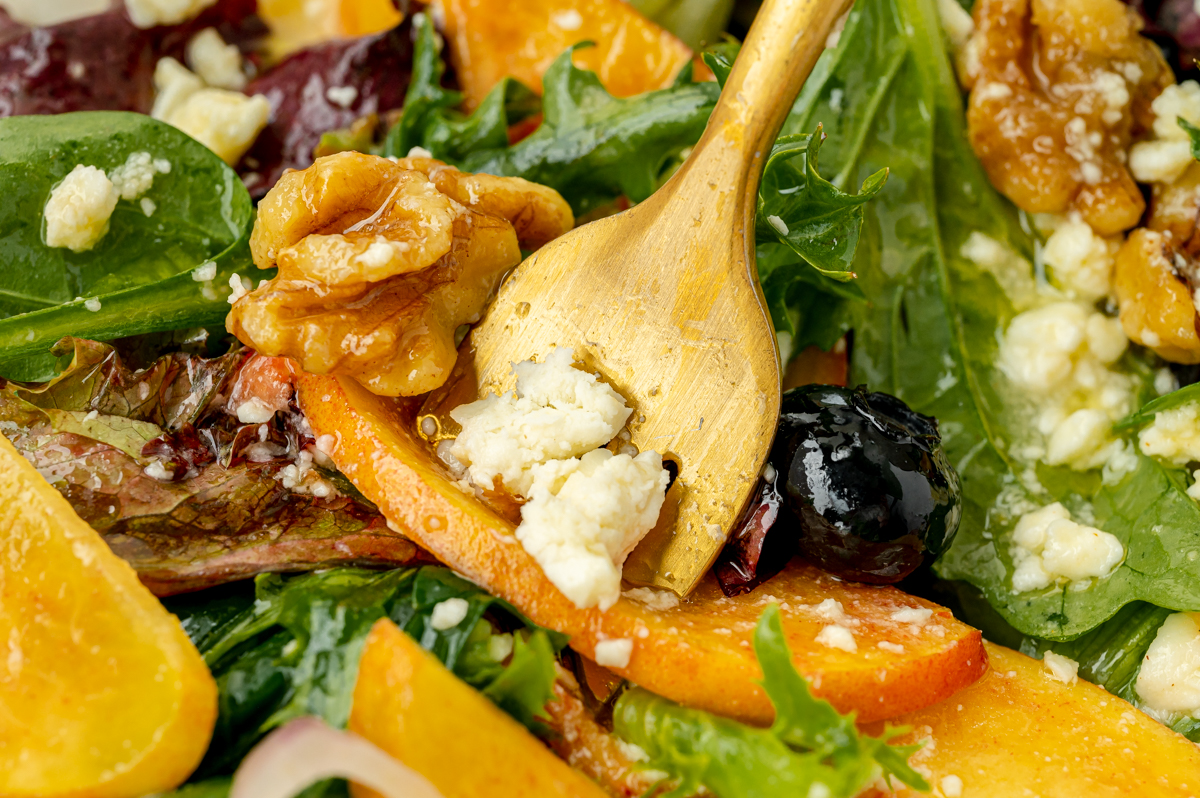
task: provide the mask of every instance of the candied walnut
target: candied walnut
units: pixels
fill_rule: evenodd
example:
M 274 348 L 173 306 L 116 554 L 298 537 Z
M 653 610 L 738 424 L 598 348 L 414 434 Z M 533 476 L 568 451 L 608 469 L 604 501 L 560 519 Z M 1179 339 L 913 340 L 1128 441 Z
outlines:
M 1200 214 L 1200 163 L 1192 162 L 1178 179 L 1171 183 L 1154 184 L 1147 227 L 1153 230 L 1170 233 L 1170 239 L 1193 257 L 1200 255 L 1200 237 L 1196 236 L 1197 219 Z
M 478 211 L 507 219 L 514 227 L 522 247 L 528 249 L 540 247 L 573 226 L 574 220 L 570 207 L 554 189 L 519 178 L 501 177 L 485 174 L 466 174 L 454 167 L 430 158 L 410 157 L 398 161 L 399 166 L 425 173 L 440 192 L 466 206 Z
M 407 168 L 406 163 L 348 151 L 319 159 L 311 168 L 286 174 L 260 204 L 250 249 L 259 268 L 279 267 L 277 277 L 235 301 L 226 325 L 238 338 L 264 355 L 292 357 L 308 373 L 350 375 L 377 395 L 410 396 L 428 392 L 445 382 L 456 359 L 455 332 L 460 326 L 477 320 L 502 276 L 521 260 L 520 245 L 533 246 L 566 232 L 574 223 L 569 207 L 556 192 L 518 179 L 489 177 L 477 183 L 459 171 L 445 178 L 461 186 L 469 205 L 440 190 L 425 171 Z M 522 237 L 508 216 L 520 220 L 528 234 Z M 443 164 L 430 160 L 424 169 L 436 173 Z
M 1119 0 L 980 0 L 975 7 L 976 32 L 960 59 L 963 82 L 971 88 L 967 122 L 971 143 L 994 185 L 1024 211 L 1039 213 L 1062 213 L 1075 208 L 1100 235 L 1114 235 L 1135 225 L 1144 211 L 1144 200 L 1126 165 L 1130 143 L 1153 124 L 1150 101 L 1175 79 L 1155 44 L 1140 36 L 1141 18 Z
M 1166 360 L 1188 364 L 1200 362 L 1200 338 L 1197 334 L 1197 313 L 1190 284 L 1185 273 L 1191 271 L 1188 260 L 1173 250 L 1167 234 L 1142 228 L 1133 232 L 1117 254 L 1114 270 L 1114 290 L 1120 309 L 1120 320 L 1127 336 L 1133 341 L 1151 349 Z

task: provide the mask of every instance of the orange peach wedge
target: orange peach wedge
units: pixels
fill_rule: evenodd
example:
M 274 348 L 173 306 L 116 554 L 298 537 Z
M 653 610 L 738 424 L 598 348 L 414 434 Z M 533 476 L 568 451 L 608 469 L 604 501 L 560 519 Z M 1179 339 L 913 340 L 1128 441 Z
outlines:
M 628 96 L 670 86 L 679 70 L 692 59 L 692 50 L 679 39 L 646 18 L 622 0 L 525 0 L 516 4 L 507 0 L 439 0 L 450 54 L 468 111 L 476 107 L 499 80 L 509 75 L 541 93 L 542 76 L 551 63 L 569 47 L 583 41 L 593 41 L 597 46 L 577 51 L 574 60 L 581 67 L 596 72 L 603 85 L 615 96 Z
M 1068 684 L 1055 679 L 1041 662 L 1005 648 L 987 644 L 992 667 L 984 677 L 949 700 L 897 719 L 896 723 L 913 726 L 912 734 L 898 742 L 926 742 L 909 761 L 926 775 L 938 796 L 962 796 L 966 798 L 1010 798 L 1014 796 L 1086 796 L 1090 798 L 1186 798 L 1200 794 L 1200 748 L 1101 688 L 1081 680 Z M 898 795 L 915 797 L 922 794 L 903 788 Z M 871 791 L 872 798 L 892 794 Z
M 605 798 L 605 793 L 587 778 L 559 759 L 540 741 L 481 694 L 463 682 L 388 619 L 380 619 L 369 634 L 360 663 L 348 728 L 428 779 L 447 798 L 527 798 Z M 358 798 L 376 794 L 356 785 L 351 792 Z
M 552 585 L 514 537 L 514 525 L 460 489 L 432 459 L 426 445 L 415 435 L 412 405 L 374 396 L 351 381 L 303 374 L 298 380 L 299 400 L 315 433 L 336 438 L 333 457 L 340 469 L 386 516 L 391 526 L 488 591 L 512 603 L 537 623 L 569 635 L 572 648 L 595 659 L 598 644 L 605 654 L 598 658 L 618 674 L 679 703 L 760 724 L 770 723 L 774 711 L 757 681 L 762 677 L 750 644 L 755 624 L 768 602 L 779 602 L 785 631 L 799 671 L 811 680 L 815 692 L 843 711 L 855 710 L 862 721 L 888 718 L 938 702 L 978 679 L 987 668 L 980 633 L 954 620 L 948 610 L 887 587 L 871 587 L 838 581 L 797 560 L 756 592 L 727 599 L 710 578 L 683 602 L 671 594 L 642 589 L 630 591 L 607 611 L 577 608 Z M 836 622 L 851 632 L 840 648 L 816 642 L 823 629 Z
M 179 624 L 140 582 L 133 569 L 111 552 L 101 538 L 7 441 L 0 435 L 0 528 L 4 533 L 0 564 L 0 639 L 5 647 L 0 667 L 0 796 L 130 798 L 173 788 L 192 772 L 207 748 L 215 720 L 217 691 L 210 672 Z

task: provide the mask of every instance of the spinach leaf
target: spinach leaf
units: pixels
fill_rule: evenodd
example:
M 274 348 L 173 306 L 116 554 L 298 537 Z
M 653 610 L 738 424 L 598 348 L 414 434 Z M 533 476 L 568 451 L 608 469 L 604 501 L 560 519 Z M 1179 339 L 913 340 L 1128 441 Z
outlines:
M 539 728 L 535 719 L 552 695 L 555 653 L 566 644 L 562 636 L 531 625 L 512 608 L 442 567 L 377 571 L 341 568 L 288 577 L 275 574 L 258 576 L 252 593 L 240 585 L 168 600 L 167 607 L 178 616 L 215 676 L 219 691 L 219 713 L 211 745 L 194 778 L 198 780 L 231 773 L 250 748 L 267 732 L 295 717 L 314 714 L 339 729 L 346 725 L 363 645 L 373 623 L 388 617 L 456 673 L 531 728 Z M 489 655 L 494 616 L 515 628 L 513 656 L 505 666 Z M 449 629 L 435 629 L 430 621 L 435 605 L 449 599 L 463 599 L 469 608 L 462 622 Z
M 770 729 L 755 728 L 698 710 L 685 708 L 637 687 L 624 693 L 613 708 L 614 732 L 623 739 L 639 746 L 649 755 L 648 767 L 664 771 L 679 782 L 669 796 L 691 796 L 701 785 L 722 798 L 764 798 L 822 795 L 837 798 L 855 796 L 882 771 L 917 789 L 929 791 L 929 785 L 906 762 L 918 746 L 891 746 L 886 741 L 903 730 L 889 730 L 882 739 L 860 735 L 851 716 L 840 715 L 828 702 L 815 698 L 803 677 L 796 671 L 781 628 L 778 606 L 772 604 L 764 611 L 755 632 L 755 651 L 765 676 L 762 683 L 776 711 L 776 721 Z
M 45 378 L 54 372 L 48 349 L 61 338 L 72 335 L 102 340 L 148 332 L 220 323 L 228 311 L 229 276 L 251 266 L 247 242 L 254 216 L 249 196 L 235 172 L 210 151 L 173 127 L 139 114 L 120 112 L 82 112 L 62 115 L 0 118 L 0 187 L 7 200 L 0 214 L 0 250 L 4 255 L 0 293 L 0 373 L 30 379 Z M 93 165 L 110 172 L 137 151 L 170 161 L 170 173 L 158 175 L 145 197 L 155 204 L 149 217 L 137 202 L 120 201 L 112 215 L 109 231 L 93 250 L 77 253 L 43 244 L 43 209 L 53 186 L 78 164 Z
M 940 576 L 976 584 L 1006 621 L 1027 635 L 1060 640 L 1073 638 L 1101 624 L 1128 603 L 1139 599 L 1167 607 L 1200 608 L 1200 562 L 1187 559 L 1187 551 L 1200 551 L 1200 508 L 1184 494 L 1182 476 L 1145 457 L 1118 484 L 1106 485 L 1096 476 L 1027 465 L 1012 454 L 1027 422 L 997 366 L 998 334 L 1017 312 L 996 275 L 963 256 L 962 247 L 972 233 L 980 232 L 1032 262 L 1033 242 L 1012 206 L 992 188 L 967 142 L 961 98 L 943 43 L 933 0 L 860 0 L 851 12 L 837 48 L 824 53 L 785 124 L 784 133 L 803 134 L 821 123 L 831 136 L 821 154 L 825 164 L 835 164 L 832 185 L 843 187 L 865 180 L 887 165 L 891 178 L 864 209 L 865 221 L 853 268 L 866 301 L 848 304 L 853 317 L 852 381 L 898 396 L 919 412 L 938 417 L 946 451 L 962 477 L 964 516 L 953 547 L 936 566 Z M 1091 505 L 1096 526 L 1117 536 L 1127 550 L 1126 560 L 1115 573 L 1084 590 L 1056 587 L 1014 595 L 1008 539 L 1020 504 L 1036 506 L 1081 489 L 1074 503 Z M 1139 355 L 1127 354 L 1120 366 L 1140 381 L 1151 373 Z M 1032 268 L 1021 278 L 1032 283 Z

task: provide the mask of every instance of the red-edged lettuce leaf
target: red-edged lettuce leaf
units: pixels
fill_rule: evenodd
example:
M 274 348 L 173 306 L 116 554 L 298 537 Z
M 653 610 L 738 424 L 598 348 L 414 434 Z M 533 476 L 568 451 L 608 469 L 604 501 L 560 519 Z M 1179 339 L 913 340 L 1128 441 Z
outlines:
M 93 110 L 116 110 L 149 113 L 154 99 L 153 72 L 159 57 L 170 55 L 182 60 L 187 41 L 200 30 L 214 26 L 225 39 L 248 50 L 252 42 L 266 31 L 256 14 L 257 0 L 221 0 L 184 24 L 139 30 L 129 19 L 122 5 L 101 14 L 40 28 L 28 28 L 5 17 L 0 29 L 0 116 L 53 114 Z
M 257 356 L 243 349 L 212 359 L 178 352 L 161 357 L 143 370 L 130 371 L 110 345 L 68 338 L 55 351 L 61 356 L 73 351 L 72 362 L 54 382 L 36 385 L 4 384 L 0 389 L 0 430 L 158 595 L 171 595 L 265 572 L 308 570 L 335 564 L 400 565 L 420 559 L 416 546 L 388 528 L 382 516 L 337 473 L 313 465 L 306 492 L 293 489 L 298 480 L 296 464 L 312 456 L 314 440 L 293 402 L 265 424 L 243 424 L 226 410 L 226 397 L 243 389 L 240 378 Z M 157 462 L 174 469 L 175 479 L 159 479 L 146 472 Z M 326 488 L 336 489 L 324 497 L 312 494 L 313 484 Z
M 349 127 L 359 118 L 396 109 L 403 105 L 412 69 L 413 47 L 410 20 L 388 31 L 348 40 L 321 44 L 295 53 L 246 87 L 246 94 L 263 94 L 271 104 L 271 120 L 238 168 L 248 189 L 255 198 L 264 196 L 286 169 L 303 169 L 312 164 L 314 151 L 326 132 Z M 339 93 L 353 97 L 344 105 L 327 96 L 329 89 L 335 89 L 334 97 L 340 100 Z

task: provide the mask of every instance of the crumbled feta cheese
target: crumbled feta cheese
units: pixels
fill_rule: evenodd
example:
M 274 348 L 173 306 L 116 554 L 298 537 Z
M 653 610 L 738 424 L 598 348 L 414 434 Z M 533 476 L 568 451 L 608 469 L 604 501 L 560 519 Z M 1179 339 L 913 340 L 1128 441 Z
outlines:
M 1137 181 L 1145 183 L 1172 183 L 1179 178 L 1193 161 L 1189 141 L 1175 140 L 1163 141 L 1153 140 L 1135 143 L 1129 153 L 1129 169 Z
M 827 647 L 838 649 L 852 653 L 857 652 L 857 644 L 852 632 L 844 626 L 832 624 L 822 628 L 815 638 L 815 642 Z
M 158 481 L 169 482 L 173 480 L 173 472 L 165 468 L 161 460 L 155 459 L 143 470 L 146 475 Z
M 1065 684 L 1073 684 L 1077 681 L 1078 675 L 1079 663 L 1071 658 L 1058 654 L 1052 651 L 1046 651 L 1043 657 L 1043 664 L 1048 675 L 1052 678 Z
M 1200 460 L 1200 403 L 1190 403 L 1157 413 L 1153 422 L 1139 432 L 1139 446 L 1143 454 L 1178 465 L 1184 465 L 1192 461 Z
M 581 14 L 576 9 L 568 9 L 552 13 L 550 17 L 550 23 L 563 30 L 572 31 L 578 30 L 583 25 L 583 19 Z
M 1045 263 L 1050 266 L 1055 277 L 1063 287 L 1082 299 L 1092 301 L 1108 295 L 1115 256 L 1120 246 L 1120 240 L 1106 239 L 1095 234 L 1090 226 L 1080 219 L 1070 219 L 1061 224 L 1048 238 L 1042 253 Z
M 123 164 L 110 171 L 108 175 L 114 189 L 124 200 L 131 201 L 146 193 L 151 187 L 155 177 L 159 172 L 158 166 L 163 161 L 156 161 L 149 152 L 140 151 L 131 153 Z
M 1028 309 L 1036 300 L 1040 289 L 1033 277 L 1033 268 L 1029 261 L 1001 242 L 978 231 L 973 231 L 960 248 L 960 255 L 991 274 L 1017 310 Z
M 1012 320 L 1000 346 L 1000 367 L 1018 387 L 1040 395 L 1048 395 L 1070 377 L 1075 355 L 1086 340 L 1088 309 L 1080 304 L 1069 302 L 1057 302 L 1019 314 Z
M 65 247 L 77 253 L 92 249 L 108 231 L 110 218 L 120 196 L 102 169 L 78 164 L 52 190 L 44 208 L 46 246 Z
M 47 27 L 74 20 L 88 17 L 110 10 L 112 0 L 56 0 L 49 2 L 42 0 L 4 0 L 0 5 L 16 22 L 32 27 Z M 71 66 L 79 66 L 79 62 L 71 62 Z M 68 68 L 69 73 L 74 71 Z
M 343 108 L 348 108 L 354 103 L 358 96 L 358 91 L 356 87 L 352 86 L 331 86 L 326 89 L 325 96 L 328 101 Z
M 1080 409 L 1070 414 L 1056 426 L 1048 437 L 1044 461 L 1050 465 L 1071 465 L 1083 470 L 1101 464 L 1095 462 L 1095 456 L 1109 439 L 1112 421 L 1104 411 L 1094 409 Z
M 926 608 L 904 608 L 891 613 L 891 620 L 900 623 L 904 623 L 918 625 L 922 625 L 928 622 L 932 618 L 933 610 Z
M 270 104 L 264 95 L 247 96 L 239 92 L 206 87 L 203 81 L 172 58 L 166 56 L 157 63 L 154 78 L 157 94 L 151 115 L 176 127 L 210 149 L 229 164 L 234 165 L 252 144 L 270 119 Z
M 239 422 L 245 424 L 262 424 L 270 421 L 274 416 L 275 410 L 255 396 L 237 406 L 236 415 Z
M 90 312 L 97 312 L 101 310 L 102 304 L 100 299 L 93 297 L 86 300 L 84 303 L 84 308 Z
M 624 591 L 623 595 L 627 598 L 637 601 L 652 611 L 662 612 L 676 608 L 679 604 L 679 597 L 674 593 L 668 590 L 658 590 L 647 587 L 640 587 Z
M 599 665 L 606 667 L 624 668 L 628 666 L 631 657 L 633 645 L 632 639 L 622 638 L 618 639 L 610 639 L 598 641 L 595 646 L 595 662 Z
M 523 495 L 531 489 L 533 466 L 551 461 L 577 457 L 610 441 L 625 423 L 632 411 L 618 393 L 592 375 L 572 367 L 573 353 L 570 348 L 557 348 L 547 356 L 544 363 L 525 362 L 513 366 L 517 376 L 516 391 L 499 396 L 493 395 L 455 409 L 449 414 L 463 429 L 449 450 L 457 460 L 467 464 L 471 481 L 483 487 L 493 490 L 495 477 L 500 477 L 508 490 Z
M 1189 80 L 1182 83 L 1166 86 L 1150 106 L 1155 115 L 1153 130 L 1156 138 L 1162 140 L 1173 140 L 1184 141 L 1189 140 L 1186 131 L 1178 125 L 1178 118 L 1182 117 L 1192 125 L 1200 125 L 1200 84 L 1193 80 Z
M 942 27 L 955 50 L 962 47 L 973 34 L 975 29 L 974 22 L 970 14 L 955 0 L 938 0 L 937 7 Z
M 549 580 L 580 609 L 597 605 L 606 610 L 620 596 L 621 563 L 656 522 L 664 499 L 668 478 L 659 454 L 651 450 L 632 457 L 599 448 L 577 459 L 557 460 L 533 466 L 529 501 L 521 507 L 521 522 L 516 531 L 517 539 L 544 570 Z
M 1176 613 L 1169 616 L 1160 627 L 1143 660 L 1135 685 L 1136 692 L 1151 712 L 1162 719 L 1174 713 L 1181 713 L 1200 718 L 1200 613 Z
M 1186 490 L 1187 495 L 1197 501 L 1200 501 L 1200 469 L 1192 472 L 1193 483 Z
M 904 645 L 893 643 L 889 641 L 880 641 L 876 644 L 879 649 L 890 653 L 899 654 L 904 654 L 905 650 Z
M 767 221 L 778 234 L 782 236 L 787 236 L 789 233 L 789 229 L 786 223 L 778 215 L 767 215 Z
M 1011 554 L 1016 567 L 1013 577 L 1013 588 L 1016 593 L 1042 589 L 1061 579 L 1073 582 L 1106 577 L 1119 565 L 1124 556 L 1124 548 L 1116 537 L 1101 530 L 1072 521 L 1068 510 L 1060 503 L 1055 503 L 1022 515 L 1013 531 Z
M 946 798 L 961 798 L 963 791 L 963 781 L 958 775 L 947 775 L 941 779 L 940 785 L 942 793 Z
M 512 634 L 493 634 L 488 641 L 488 654 L 489 658 L 496 662 L 502 662 L 510 656 L 514 648 L 514 640 Z
M 432 158 L 433 156 L 432 152 L 420 146 L 412 146 L 408 152 L 406 157 L 411 158 Z
M 145 216 L 149 217 L 153 215 L 157 208 L 156 203 L 151 199 L 147 197 L 144 197 L 139 200 L 139 206 Z
M 125 0 L 126 11 L 134 25 L 140 28 L 148 28 L 164 25 L 177 25 L 193 18 L 205 9 L 214 4 L 217 0 Z
M 818 604 L 813 606 L 814 613 L 823 619 L 832 623 L 839 624 L 846 624 L 847 618 L 843 606 L 839 601 L 830 598 L 824 600 Z
M 227 300 L 229 304 L 233 304 L 252 290 L 252 283 L 250 278 L 245 278 L 235 273 L 230 276 L 228 283 L 231 292 Z
M 194 281 L 201 282 L 209 281 L 215 279 L 217 268 L 217 264 L 213 261 L 209 260 L 201 264 L 192 271 L 192 277 Z
M 215 28 L 206 28 L 195 35 L 188 43 L 186 53 L 186 60 L 189 67 L 210 87 L 239 91 L 245 87 L 247 80 L 243 70 L 242 57 L 236 45 L 227 44 Z
M 433 608 L 430 620 L 430 625 L 434 630 L 443 631 L 456 627 L 466 618 L 469 610 L 469 603 L 463 598 L 453 597 L 440 602 Z

